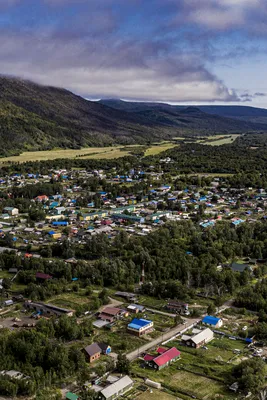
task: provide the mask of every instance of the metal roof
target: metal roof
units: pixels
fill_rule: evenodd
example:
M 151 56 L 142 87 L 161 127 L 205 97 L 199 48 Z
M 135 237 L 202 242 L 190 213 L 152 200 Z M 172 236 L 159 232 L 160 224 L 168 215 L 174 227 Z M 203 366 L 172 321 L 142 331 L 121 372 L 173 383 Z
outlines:
M 214 333 L 208 328 L 199 333 L 195 336 L 190 339 L 196 344 L 198 344 L 204 341 L 211 341 L 209 340 L 213 339 Z
M 145 327 L 145 326 L 150 324 L 153 321 L 142 319 L 140 319 L 134 318 L 130 324 L 127 326 L 130 328 L 139 330 L 140 328 Z
M 217 325 L 217 324 L 220 320 L 221 319 L 216 317 L 210 316 L 206 316 L 202 319 L 202 323 L 203 323 L 211 325 Z
M 130 377 L 126 375 L 114 383 L 110 385 L 101 391 L 101 394 L 107 399 L 111 398 L 112 396 L 116 395 L 121 391 L 129 386 L 133 384 L 133 382 L 130 378 Z

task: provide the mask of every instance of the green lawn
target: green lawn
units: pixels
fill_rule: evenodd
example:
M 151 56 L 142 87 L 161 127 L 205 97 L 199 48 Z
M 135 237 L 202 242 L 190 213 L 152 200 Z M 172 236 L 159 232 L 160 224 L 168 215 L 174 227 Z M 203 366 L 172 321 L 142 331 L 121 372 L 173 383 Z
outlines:
M 133 351 L 146 343 L 146 340 L 139 338 L 119 329 L 112 332 L 104 329 L 100 329 L 94 337 L 94 341 L 102 342 L 107 343 L 111 346 L 113 352 L 117 352 L 121 351 L 127 353 Z
M 198 399 L 213 400 L 219 395 L 221 395 L 220 399 L 230 400 L 231 399 L 235 399 L 237 395 L 233 395 L 226 390 L 225 385 L 219 383 L 215 381 L 205 377 L 199 376 L 193 373 L 185 371 L 180 371 L 172 376 L 170 380 L 170 385 L 178 389 L 193 395 L 197 397 Z
M 65 293 L 58 295 L 55 296 L 46 301 L 47 303 L 51 303 L 60 307 L 73 309 L 75 310 L 81 306 L 83 306 L 87 305 L 89 310 L 95 297 L 96 296 L 92 295 L 90 297 L 85 295 L 83 290 L 78 292 L 75 292 Z

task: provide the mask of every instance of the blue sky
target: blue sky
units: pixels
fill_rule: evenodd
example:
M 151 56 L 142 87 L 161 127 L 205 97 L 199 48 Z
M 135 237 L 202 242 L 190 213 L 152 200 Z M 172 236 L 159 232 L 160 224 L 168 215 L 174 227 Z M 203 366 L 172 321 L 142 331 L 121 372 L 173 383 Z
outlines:
M 193 104 L 240 104 L 267 107 L 267 82 L 266 78 L 267 52 L 267 0 L 0 0 L 0 73 L 30 79 L 42 84 L 64 87 L 87 98 L 121 98 L 129 100 L 152 101 Z

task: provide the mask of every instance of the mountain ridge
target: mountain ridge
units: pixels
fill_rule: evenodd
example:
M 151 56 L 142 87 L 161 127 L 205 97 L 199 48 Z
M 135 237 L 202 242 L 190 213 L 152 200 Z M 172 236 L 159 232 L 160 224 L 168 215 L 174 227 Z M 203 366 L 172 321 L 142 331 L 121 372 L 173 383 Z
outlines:
M 206 113 L 198 108 L 189 106 L 182 109 L 162 104 L 159 108 L 154 108 L 149 104 L 140 106 L 135 104 L 127 104 L 128 110 L 117 109 L 109 104 L 87 100 L 65 89 L 41 85 L 20 79 L 0 76 L 0 156 L 6 156 L 18 154 L 24 151 L 43 150 L 48 150 L 56 148 L 78 148 L 92 146 L 106 146 L 116 144 L 143 144 L 154 141 L 169 140 L 175 136 L 198 135 L 208 135 L 224 133 L 243 133 L 253 131 L 267 131 L 267 124 L 256 124 L 248 121 L 228 118 Z M 125 107 L 124 102 L 120 101 L 120 107 Z M 139 109 L 132 112 L 134 107 L 139 107 Z
M 102 99 L 98 101 L 101 102 L 100 103 L 119 110 L 126 110 L 129 112 L 134 112 L 155 109 L 174 110 L 179 111 L 191 107 L 197 108 L 205 113 L 215 115 L 222 116 L 230 118 L 241 119 L 251 122 L 263 123 L 267 123 L 267 109 L 250 106 L 240 105 L 196 105 L 192 106 L 184 105 L 172 105 L 167 103 L 157 102 L 131 102 L 115 99 Z M 266 119 L 263 122 L 262 118 Z

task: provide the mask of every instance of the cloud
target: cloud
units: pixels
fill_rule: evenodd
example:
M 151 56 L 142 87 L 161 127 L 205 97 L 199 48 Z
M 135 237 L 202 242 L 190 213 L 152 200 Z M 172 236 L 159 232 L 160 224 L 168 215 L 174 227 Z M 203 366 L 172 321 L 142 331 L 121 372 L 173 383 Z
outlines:
M 176 102 L 181 101 L 251 101 L 252 97 L 248 92 L 240 96 L 225 84 L 221 76 L 216 76 L 214 65 L 224 59 L 238 59 L 247 55 L 248 42 L 236 43 L 224 33 L 245 29 L 248 33 L 256 24 L 251 22 L 259 21 L 258 28 L 262 33 L 266 8 L 263 0 L 150 0 L 71 0 L 0 0 L 0 6 L 8 3 L 15 12 L 17 4 L 25 8 L 18 23 L 13 26 L 11 13 L 9 28 L 2 26 L 0 30 L 0 73 L 18 75 L 44 84 L 65 87 L 86 97 L 121 97 L 126 99 L 171 101 Z M 251 51 L 260 51 L 257 46 L 250 45 Z M 263 5 L 261 17 L 258 7 Z
M 248 93 L 243 93 L 245 94 L 241 94 L 240 97 L 241 101 L 244 102 L 248 102 L 252 101 L 253 97 L 252 95 Z
M 120 97 L 128 99 L 174 101 L 213 101 L 217 100 L 228 101 L 237 101 L 238 97 L 235 92 L 230 90 L 213 74 L 207 69 L 200 59 L 192 54 L 170 54 L 170 48 L 165 42 L 155 41 L 113 40 L 90 39 L 82 40 L 78 38 L 66 38 L 53 32 L 46 32 L 35 34 L 20 35 L 1 32 L 0 39 L 3 44 L 0 48 L 0 72 L 20 76 L 44 84 L 65 87 L 86 97 Z
M 254 96 L 259 97 L 266 97 L 267 95 L 266 93 L 260 92 L 256 92 L 255 91 Z
M 195 24 L 202 28 L 217 32 L 231 30 L 243 29 L 248 32 L 257 32 L 263 29 L 264 24 L 266 28 L 266 23 L 265 18 L 267 14 L 267 6 L 265 0 L 186 0 L 182 0 L 176 3 L 176 16 L 174 19 L 178 24 L 188 22 Z M 252 23 L 256 20 L 260 23 L 260 27 Z M 168 2 L 175 3 L 175 0 L 165 0 Z

